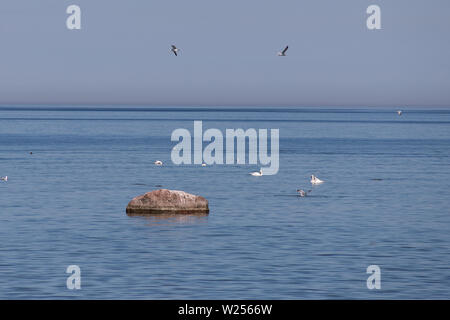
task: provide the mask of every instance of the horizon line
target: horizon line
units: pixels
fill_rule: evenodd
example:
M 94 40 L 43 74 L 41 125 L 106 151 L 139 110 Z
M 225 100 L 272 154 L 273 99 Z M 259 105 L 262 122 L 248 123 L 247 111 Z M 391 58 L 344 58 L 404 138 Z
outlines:
M 403 105 L 399 104 L 387 105 L 356 105 L 352 104 L 348 105 L 303 105 L 282 104 L 278 105 L 266 104 L 188 104 L 156 104 L 134 103 L 127 104 L 125 103 L 9 103 L 0 103 L 0 108 L 19 108 L 23 107 L 32 108 L 48 107 L 53 108 L 60 107 L 81 107 L 85 108 L 94 107 L 113 107 L 122 108 L 126 107 L 135 108 L 290 108 L 307 109 L 316 108 L 349 109 L 374 109 L 372 108 L 387 109 L 392 108 L 396 109 L 400 108 L 407 109 L 430 109 L 434 108 L 439 109 L 450 109 L 450 105 Z

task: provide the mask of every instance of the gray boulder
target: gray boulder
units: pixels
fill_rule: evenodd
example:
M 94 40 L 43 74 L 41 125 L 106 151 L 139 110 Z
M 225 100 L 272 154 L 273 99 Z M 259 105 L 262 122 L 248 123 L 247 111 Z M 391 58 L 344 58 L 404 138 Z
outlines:
M 162 214 L 167 213 L 192 214 L 208 214 L 209 212 L 208 201 L 204 198 L 200 196 L 190 194 L 183 191 L 160 189 L 136 197 L 130 201 L 126 209 L 126 213 L 129 215 Z

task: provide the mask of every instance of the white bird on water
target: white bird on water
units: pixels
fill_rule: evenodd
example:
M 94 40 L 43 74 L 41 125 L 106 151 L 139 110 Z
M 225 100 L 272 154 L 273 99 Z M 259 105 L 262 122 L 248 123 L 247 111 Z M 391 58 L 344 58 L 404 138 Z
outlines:
M 402 115 L 402 111 L 400 110 L 398 110 L 397 113 L 399 116 Z
M 255 176 L 262 176 L 263 175 L 262 170 L 261 168 L 259 171 L 260 172 L 251 172 L 250 175 Z
M 283 51 L 277 53 L 279 54 L 276 55 L 281 56 L 286 56 L 286 53 L 288 49 L 288 46 L 286 46 Z
M 174 45 L 171 45 L 171 50 L 175 55 L 176 56 L 177 56 L 179 51 L 181 50 Z
M 8 176 L 4 176 L 6 177 L 1 177 L 0 180 L 3 181 L 7 182 L 8 180 Z
M 315 185 L 323 183 L 324 181 L 321 180 L 314 175 L 311 175 L 311 184 Z
M 154 162 L 155 165 L 162 166 L 163 164 L 163 162 L 159 160 L 158 160 Z

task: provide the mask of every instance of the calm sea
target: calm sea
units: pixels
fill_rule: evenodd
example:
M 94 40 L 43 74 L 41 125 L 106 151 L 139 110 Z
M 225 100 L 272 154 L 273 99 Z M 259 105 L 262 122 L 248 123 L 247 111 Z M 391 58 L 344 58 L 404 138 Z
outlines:
M 399 117 L 393 109 L 206 108 L 46 107 L 0 107 L 0 176 L 8 176 L 9 181 L 0 183 L 0 299 L 84 298 L 89 299 L 316 299 L 450 298 L 450 110 L 407 110 Z M 185 128 L 193 132 L 193 120 L 203 120 L 204 129 L 264 128 L 280 130 L 280 171 L 274 176 L 253 177 L 247 174 L 260 168 L 253 165 L 174 166 L 171 161 L 171 134 L 174 129 Z M 169 217 L 128 217 L 125 213 L 126 204 L 135 196 L 161 187 L 202 195 L 209 200 L 211 213 L 206 217 L 189 216 Z M 368 265 L 378 265 L 381 269 L 381 290 L 369 290 L 366 285 Z M 66 267 L 77 264 L 81 270 L 81 290 L 68 290 Z M 326 182 L 313 188 L 309 198 L 296 197 L 296 188 L 311 189 L 309 177 L 313 173 Z M 152 163 L 161 159 L 165 165 L 159 168 Z

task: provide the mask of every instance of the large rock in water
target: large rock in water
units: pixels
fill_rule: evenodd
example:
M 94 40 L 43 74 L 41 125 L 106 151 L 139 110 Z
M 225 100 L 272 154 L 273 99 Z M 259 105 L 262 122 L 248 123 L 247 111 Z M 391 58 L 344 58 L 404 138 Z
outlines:
M 195 213 L 208 214 L 209 212 L 208 201 L 204 198 L 200 196 L 190 194 L 183 191 L 160 189 L 136 197 L 130 201 L 126 209 L 126 213 L 130 215 L 139 214 L 137 215 L 148 214 L 161 214 L 168 213 L 191 214 Z

